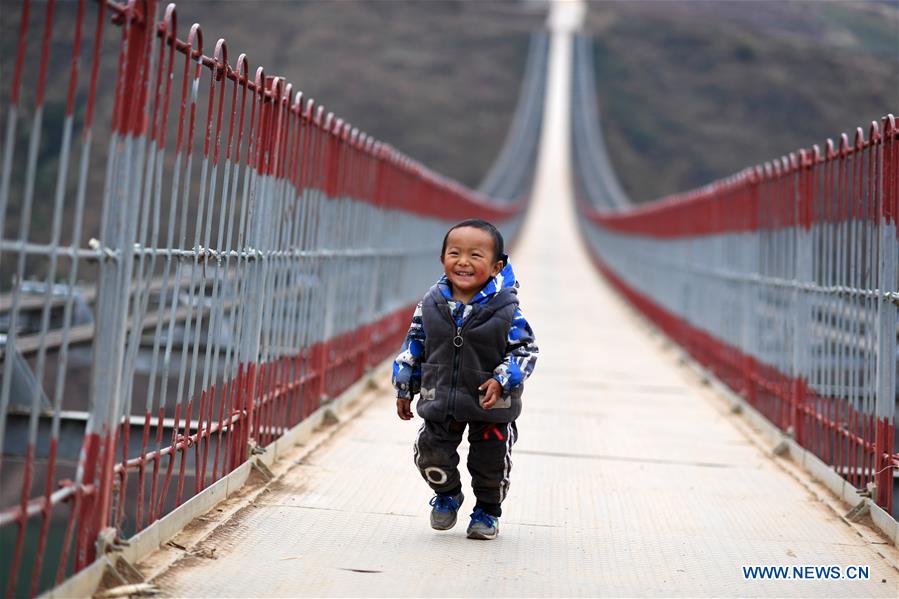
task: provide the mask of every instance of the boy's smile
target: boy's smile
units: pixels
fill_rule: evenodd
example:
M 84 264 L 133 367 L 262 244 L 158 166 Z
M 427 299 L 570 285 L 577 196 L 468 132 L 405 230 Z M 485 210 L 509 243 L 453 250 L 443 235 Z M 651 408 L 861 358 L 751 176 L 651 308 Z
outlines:
M 493 237 L 487 232 L 474 227 L 460 227 L 449 232 L 446 249 L 441 259 L 445 273 L 452 287 L 454 299 L 468 303 L 489 280 L 501 271 L 503 263 L 497 260 Z

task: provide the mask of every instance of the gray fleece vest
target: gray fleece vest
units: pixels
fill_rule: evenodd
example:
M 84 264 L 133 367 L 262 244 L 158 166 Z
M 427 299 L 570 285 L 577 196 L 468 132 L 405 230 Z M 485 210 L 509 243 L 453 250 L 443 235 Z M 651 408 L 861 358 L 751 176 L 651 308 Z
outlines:
M 503 423 L 514 421 L 521 412 L 521 385 L 506 394 L 489 411 L 480 407 L 478 387 L 493 376 L 493 370 L 504 360 L 507 344 L 507 336 L 518 304 L 517 289 L 505 287 L 486 303 L 474 304 L 471 312 L 461 328 L 456 326 L 446 299 L 435 284 L 424 299 L 422 305 L 422 315 L 425 343 L 422 365 L 421 396 L 417 403 L 417 412 L 423 419 L 440 421 L 450 417 L 458 421 Z

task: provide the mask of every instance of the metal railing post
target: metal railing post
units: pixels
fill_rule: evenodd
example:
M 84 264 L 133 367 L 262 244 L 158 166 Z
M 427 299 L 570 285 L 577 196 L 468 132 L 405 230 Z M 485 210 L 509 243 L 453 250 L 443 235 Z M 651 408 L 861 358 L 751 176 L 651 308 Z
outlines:
M 791 426 L 794 438 L 799 445 L 804 445 L 803 423 L 810 364 L 810 345 L 803 333 L 811 322 L 811 307 L 810 294 L 796 285 L 793 290 L 794 320 L 792 370 L 793 370 Z M 811 207 L 814 196 L 812 167 L 814 163 L 811 154 L 805 150 L 799 152 L 799 161 L 793 170 L 797 192 L 795 204 L 796 237 L 794 275 L 795 280 L 800 284 L 813 282 L 813 240 L 811 228 Z
M 874 443 L 875 451 L 875 481 L 878 504 L 890 510 L 892 501 L 893 483 L 893 460 L 897 387 L 896 377 L 897 363 L 897 318 L 896 292 L 899 287 L 897 272 L 899 248 L 899 206 L 899 130 L 892 114 L 884 118 L 882 156 L 882 165 L 879 213 L 879 293 L 877 309 L 877 335 L 876 372 L 877 392 L 875 409 L 876 427 Z
M 91 405 L 77 477 L 80 483 L 91 484 L 96 479 L 96 491 L 84 504 L 81 516 L 89 523 L 79 539 L 79 551 L 76 557 L 76 569 L 93 560 L 95 549 L 92 544 L 102 529 L 110 523 L 115 481 L 113 474 L 120 423 L 122 418 L 122 384 L 128 302 L 130 287 L 145 148 L 145 102 L 149 73 L 148 64 L 155 0 L 131 4 L 124 17 L 121 50 L 104 198 L 100 243 L 107 256 L 101 259 L 96 305 L 94 359 L 92 363 L 90 393 Z

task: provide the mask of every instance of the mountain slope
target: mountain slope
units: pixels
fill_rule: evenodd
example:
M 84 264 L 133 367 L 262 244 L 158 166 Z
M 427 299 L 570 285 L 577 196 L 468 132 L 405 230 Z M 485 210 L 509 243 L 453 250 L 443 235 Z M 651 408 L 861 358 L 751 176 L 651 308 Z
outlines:
M 853 136 L 856 125 L 865 127 L 888 112 L 899 113 L 899 2 L 809 2 L 591 2 L 586 29 L 594 35 L 599 108 L 610 155 L 625 188 L 635 201 L 643 201 L 698 186 L 746 167 L 825 140 L 844 131 Z

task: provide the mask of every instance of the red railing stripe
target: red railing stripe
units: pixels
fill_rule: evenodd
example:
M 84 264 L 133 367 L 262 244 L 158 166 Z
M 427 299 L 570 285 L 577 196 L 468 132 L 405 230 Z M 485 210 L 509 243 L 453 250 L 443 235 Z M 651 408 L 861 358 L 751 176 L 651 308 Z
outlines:
M 600 211 L 585 203 L 581 204 L 582 212 L 595 224 L 609 230 L 661 238 L 688 237 L 790 228 L 798 225 L 808 227 L 814 222 L 827 222 L 872 214 L 867 208 L 876 198 L 849 191 L 850 168 L 849 159 L 879 150 L 883 139 L 895 139 L 895 119 L 891 116 L 885 117 L 884 126 L 892 131 L 881 136 L 876 123 L 872 126 L 867 141 L 861 128 L 857 129 L 854 144 L 843 133 L 837 149 L 829 140 L 827 153 L 824 157 L 816 150 L 801 150 L 799 159 L 795 155 L 765 165 L 764 169 L 752 168 L 694 191 L 670 196 L 620 212 Z M 802 181 L 805 177 L 828 171 L 835 166 L 838 172 L 837 203 L 831 207 L 826 202 L 821 204 L 823 211 L 818 219 L 814 219 L 816 205 L 812 193 L 794 204 L 794 195 L 787 186 L 795 179 Z M 890 170 L 884 178 L 888 185 L 884 189 L 883 215 L 890 223 L 895 221 L 895 178 Z M 758 204 L 758 190 L 773 185 L 774 194 L 764 194 L 772 204 L 765 206 Z M 884 167 L 897 168 L 892 153 L 884 162 Z M 852 163 L 852 168 L 860 168 L 857 160 Z

